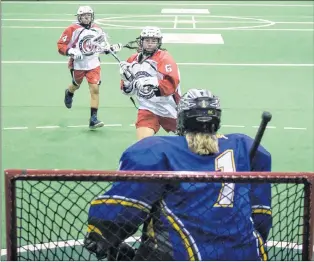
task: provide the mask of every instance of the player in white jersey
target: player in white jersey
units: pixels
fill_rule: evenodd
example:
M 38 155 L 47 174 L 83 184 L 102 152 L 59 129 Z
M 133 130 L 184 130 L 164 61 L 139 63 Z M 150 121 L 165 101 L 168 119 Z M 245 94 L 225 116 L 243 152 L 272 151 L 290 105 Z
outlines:
M 59 54 L 70 57 L 68 65 L 72 78 L 72 82 L 65 91 L 64 103 L 67 108 L 71 108 L 72 106 L 74 92 L 80 87 L 84 77 L 85 77 L 88 83 L 90 91 L 91 99 L 90 101 L 91 113 L 89 124 L 90 129 L 94 129 L 102 126 L 105 124 L 97 119 L 97 114 L 99 103 L 99 86 L 101 83 L 101 73 L 99 53 L 96 47 L 91 40 L 105 32 L 100 27 L 94 23 L 94 10 L 89 6 L 79 6 L 77 13 L 77 18 L 78 22 L 72 24 L 65 29 L 57 43 Z M 111 50 L 118 53 L 121 49 L 121 44 L 110 45 Z
M 138 114 L 136 124 L 137 136 L 138 140 L 153 135 L 158 132 L 161 126 L 164 130 L 168 132 L 176 130 L 177 106 L 181 94 L 180 87 L 180 76 L 178 66 L 170 54 L 161 48 L 162 42 L 162 35 L 159 27 L 145 27 L 142 31 L 139 38 L 139 51 L 128 58 L 126 62 L 121 62 L 121 88 L 123 93 L 131 96 L 135 95 L 139 104 Z

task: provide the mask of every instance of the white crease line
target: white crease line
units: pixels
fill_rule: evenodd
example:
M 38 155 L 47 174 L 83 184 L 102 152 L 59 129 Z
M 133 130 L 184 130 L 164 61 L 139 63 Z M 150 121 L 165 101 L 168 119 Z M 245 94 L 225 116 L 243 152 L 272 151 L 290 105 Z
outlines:
M 29 128 L 27 127 L 6 127 L 8 128 L 3 128 L 3 130 L 24 130 Z

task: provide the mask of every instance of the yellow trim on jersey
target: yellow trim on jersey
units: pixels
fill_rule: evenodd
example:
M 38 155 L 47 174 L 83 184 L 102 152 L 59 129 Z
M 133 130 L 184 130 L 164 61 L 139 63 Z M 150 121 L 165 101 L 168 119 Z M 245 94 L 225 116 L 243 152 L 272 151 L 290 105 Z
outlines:
M 154 229 L 154 223 L 153 218 L 151 218 L 147 226 L 147 234 L 152 241 L 154 241 L 154 245 L 156 249 L 158 246 L 157 247 L 157 242 Z
M 258 208 L 256 209 L 252 209 L 252 213 L 255 214 L 261 214 L 268 215 L 272 215 L 272 211 L 269 209 Z
M 175 221 L 170 215 L 166 215 L 166 217 L 169 221 L 170 223 L 173 227 L 178 233 L 182 239 L 184 245 L 186 249 L 189 256 L 190 261 L 195 261 L 195 255 L 192 248 L 188 238 L 184 233 L 182 229 L 180 228 L 179 224 L 175 222 Z
M 256 235 L 258 240 L 259 245 L 258 248 L 259 249 L 262 260 L 263 261 L 267 261 L 268 259 L 267 253 L 264 246 L 264 242 L 258 231 L 255 230 Z
M 148 213 L 151 211 L 148 208 L 141 204 L 137 202 L 133 202 L 129 200 L 114 199 L 110 199 L 110 198 L 108 199 L 101 199 L 93 200 L 91 203 L 91 205 L 108 204 L 122 205 L 126 207 L 131 207 L 139 209 Z
M 224 138 L 225 139 L 229 139 L 227 137 L 222 134 L 216 134 L 216 137 L 219 139 Z
M 99 230 L 96 226 L 89 224 L 88 223 L 87 232 L 93 232 L 97 233 L 102 236 L 102 234 L 100 230 L 100 228 Z
M 229 153 L 231 153 L 231 160 L 232 168 L 232 172 L 236 172 L 235 162 L 234 155 L 234 151 L 231 149 L 227 150 L 226 150 L 215 158 L 215 171 L 227 172 L 231 172 L 228 170 L 229 171 L 224 170 L 224 168 L 223 167 L 219 168 L 218 164 L 218 160 L 225 155 Z M 222 186 L 219 192 L 218 198 L 217 199 L 213 206 L 216 207 L 232 208 L 234 205 L 233 200 L 229 202 L 232 202 L 228 204 L 220 204 L 219 202 L 223 200 L 221 199 L 228 197 L 223 195 L 224 187 L 225 189 L 226 184 L 235 184 L 233 183 L 222 183 Z M 233 193 L 233 198 L 234 196 L 234 191 Z

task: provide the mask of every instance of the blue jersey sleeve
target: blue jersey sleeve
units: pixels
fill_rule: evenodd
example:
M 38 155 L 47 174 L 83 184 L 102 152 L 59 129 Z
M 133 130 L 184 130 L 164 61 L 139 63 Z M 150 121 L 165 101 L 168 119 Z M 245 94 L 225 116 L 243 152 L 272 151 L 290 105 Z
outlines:
M 113 183 L 112 188 L 103 195 L 92 201 L 89 213 L 89 222 L 97 221 L 98 226 L 100 220 L 102 224 L 107 224 L 106 228 L 102 227 L 101 233 L 108 239 L 110 238 L 112 229 L 118 226 L 120 234 L 119 239 L 120 242 L 136 232 L 139 226 L 149 217 L 152 205 L 162 197 L 164 190 L 164 186 L 162 183 L 144 182 L 138 182 L 134 180 L 133 182 L 126 181 Z M 132 170 L 137 171 L 162 171 L 166 168 L 164 158 L 151 151 L 149 148 L 139 148 L 138 151 L 136 147 L 127 150 L 124 152 L 120 160 L 120 165 L 119 169 L 128 171 Z M 109 231 L 105 229 L 109 227 Z
M 252 216 L 254 223 L 256 229 L 263 239 L 265 242 L 272 226 L 272 221 L 271 198 L 271 183 L 251 183 L 251 196 Z M 271 172 L 271 155 L 265 148 L 260 145 L 257 151 L 252 164 L 254 172 Z M 245 142 L 248 153 L 253 143 L 253 139 L 245 136 Z

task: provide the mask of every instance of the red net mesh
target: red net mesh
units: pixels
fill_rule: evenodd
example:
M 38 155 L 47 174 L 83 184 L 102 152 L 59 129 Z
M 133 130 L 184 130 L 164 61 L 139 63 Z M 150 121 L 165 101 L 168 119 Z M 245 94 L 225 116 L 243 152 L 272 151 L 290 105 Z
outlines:
M 137 172 L 84 171 L 66 170 L 5 170 L 6 182 L 7 248 L 7 260 L 97 260 L 95 256 L 87 251 L 82 245 L 84 236 L 86 232 L 88 211 L 91 201 L 111 188 L 113 181 L 129 181 L 163 183 L 181 183 L 185 182 L 192 183 L 234 183 L 238 184 L 245 183 L 271 183 L 272 193 L 272 226 L 266 242 L 263 246 L 269 260 L 310 260 L 312 255 L 312 241 L 313 229 L 312 225 L 313 203 L 312 181 L 314 177 L 314 173 L 208 173 L 174 172 L 153 173 Z M 140 245 L 141 227 L 137 232 L 125 240 L 136 248 Z

